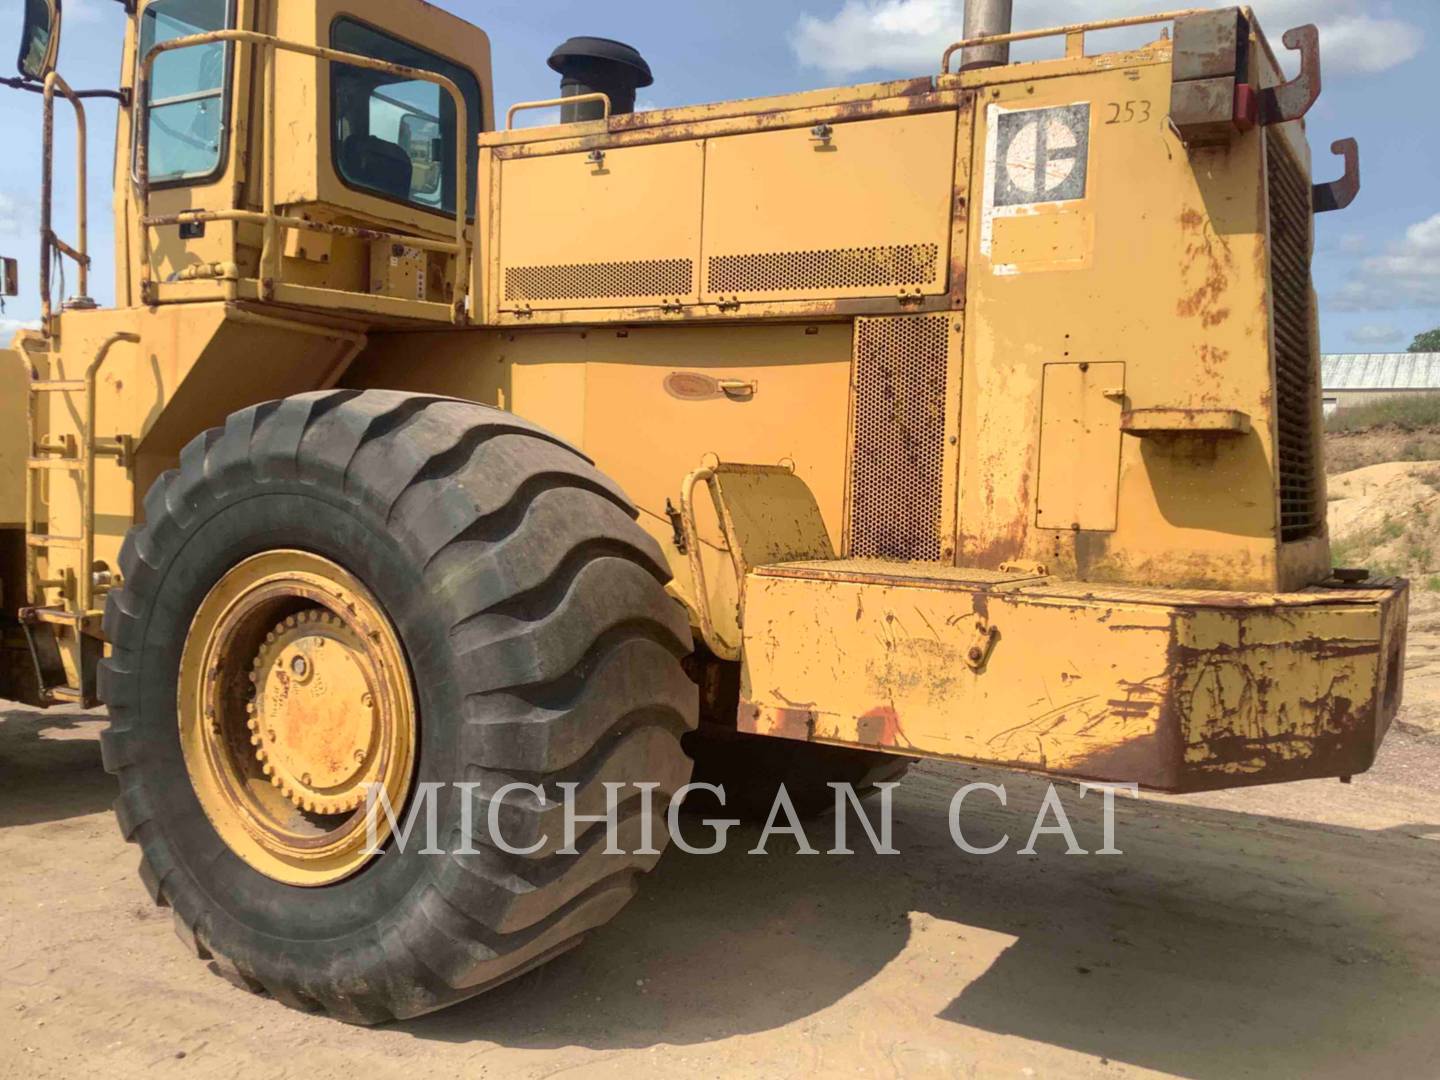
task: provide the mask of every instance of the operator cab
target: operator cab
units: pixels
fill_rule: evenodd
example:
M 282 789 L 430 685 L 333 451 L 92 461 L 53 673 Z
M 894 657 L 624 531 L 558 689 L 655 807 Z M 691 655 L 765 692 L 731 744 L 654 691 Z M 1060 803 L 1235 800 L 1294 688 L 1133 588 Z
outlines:
M 116 218 L 131 224 L 117 252 L 120 305 L 223 299 L 269 301 L 294 307 L 354 312 L 387 321 L 461 321 L 465 308 L 466 253 L 472 231 L 478 134 L 493 126 L 489 40 L 482 30 L 419 0 L 323 0 L 279 4 L 253 0 L 150 0 L 140 6 L 127 37 L 124 84 L 136 96 L 133 109 L 121 113 L 118 173 L 132 180 L 116 188 Z M 366 58 L 367 65 L 334 61 L 334 54 Z

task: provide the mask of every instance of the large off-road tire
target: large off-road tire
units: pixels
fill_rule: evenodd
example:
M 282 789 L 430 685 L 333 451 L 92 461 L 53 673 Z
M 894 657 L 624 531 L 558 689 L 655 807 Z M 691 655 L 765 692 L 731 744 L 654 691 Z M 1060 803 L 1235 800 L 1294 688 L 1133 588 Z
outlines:
M 103 743 L 106 768 L 119 778 L 118 818 L 124 836 L 142 849 L 141 875 L 155 902 L 172 907 L 180 937 L 234 981 L 287 1003 L 363 1024 L 413 1017 L 467 998 L 556 956 L 619 912 L 659 855 L 605 856 L 606 828 L 582 824 L 577 855 L 565 856 L 559 783 L 575 782 L 579 813 L 604 813 L 607 782 L 658 784 L 651 802 L 654 848 L 664 848 L 666 800 L 691 774 L 680 739 L 696 722 L 697 691 L 680 664 L 693 645 L 685 613 L 665 592 L 667 564 L 622 493 L 575 450 L 513 416 L 469 403 L 382 391 L 333 391 L 248 408 L 185 448 L 179 469 L 158 480 L 120 557 L 124 586 L 109 598 L 104 624 L 113 651 L 100 670 L 100 692 L 112 715 Z M 196 780 L 193 738 L 224 762 L 235 747 L 227 705 L 182 735 L 195 682 L 204 694 L 231 659 L 189 641 L 237 567 L 282 565 L 287 557 L 325 568 L 381 615 L 364 634 L 340 626 L 357 608 L 329 600 L 312 610 L 299 600 L 260 611 L 287 616 L 275 633 L 333 634 L 356 659 L 332 670 L 338 684 L 385 666 L 369 653 L 392 635 L 403 658 L 386 694 L 407 682 L 413 694 L 413 773 L 387 773 L 412 802 L 423 784 L 443 784 L 437 803 L 444 856 L 422 854 L 423 815 L 403 851 L 393 837 L 380 854 L 339 872 L 256 847 L 215 809 L 217 796 Z M 514 780 L 541 785 L 547 798 L 512 793 L 503 803 L 502 833 L 513 848 L 548 839 L 532 856 L 508 855 L 490 843 L 485 825 L 495 792 Z M 341 821 L 344 815 L 292 779 L 297 827 Z M 640 850 L 642 795 L 631 785 L 620 794 L 621 847 Z M 459 854 L 462 796 L 473 799 L 476 854 Z M 256 672 L 276 654 L 295 667 L 262 630 Z M 251 774 L 281 790 L 281 765 Z M 307 887 L 280 880 L 291 874 L 320 873 Z M 404 735 L 406 711 L 395 705 L 392 728 Z M 196 655 L 217 657 L 196 671 Z

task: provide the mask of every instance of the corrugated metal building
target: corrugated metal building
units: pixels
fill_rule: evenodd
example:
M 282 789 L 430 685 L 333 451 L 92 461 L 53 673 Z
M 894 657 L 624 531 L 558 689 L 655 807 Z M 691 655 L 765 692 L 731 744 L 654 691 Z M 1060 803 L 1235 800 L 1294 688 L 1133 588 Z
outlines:
M 1396 354 L 1331 354 L 1322 357 L 1322 382 L 1326 416 L 1338 409 L 1366 403 L 1381 398 L 1419 394 L 1440 395 L 1440 353 L 1400 353 Z

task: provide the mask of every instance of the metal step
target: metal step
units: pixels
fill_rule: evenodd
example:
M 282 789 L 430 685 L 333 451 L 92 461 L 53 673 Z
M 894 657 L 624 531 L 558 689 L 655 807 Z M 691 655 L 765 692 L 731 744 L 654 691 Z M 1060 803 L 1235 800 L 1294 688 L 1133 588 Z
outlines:
M 26 616 L 35 623 L 58 626 L 73 629 L 81 629 L 87 626 L 97 625 L 103 614 L 98 611 L 83 615 L 59 608 L 38 608 L 27 611 Z
M 26 546 L 39 549 L 56 549 L 79 550 L 83 549 L 83 539 L 76 537 L 51 536 L 40 534 L 33 534 L 26 537 Z
M 88 384 L 83 380 L 33 380 L 30 384 L 30 391 L 38 393 L 84 392 Z
M 85 461 L 71 458 L 32 458 L 27 459 L 27 467 L 34 470 L 47 470 L 81 472 L 85 471 Z

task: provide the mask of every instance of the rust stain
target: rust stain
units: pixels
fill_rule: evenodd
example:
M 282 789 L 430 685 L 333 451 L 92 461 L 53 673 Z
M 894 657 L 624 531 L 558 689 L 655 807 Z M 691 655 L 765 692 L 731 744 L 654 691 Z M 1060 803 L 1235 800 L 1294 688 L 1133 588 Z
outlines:
M 773 710 L 773 716 L 769 729 L 769 733 L 777 737 L 801 741 L 811 741 L 814 736 L 818 715 L 813 709 L 782 707 Z
M 1180 318 L 1199 318 L 1205 328 L 1212 329 L 1226 322 L 1231 314 L 1230 308 L 1220 306 L 1229 286 L 1234 260 L 1228 245 L 1215 235 L 1208 218 L 1195 208 L 1188 208 L 1180 214 L 1179 223 L 1187 237 L 1182 269 L 1187 272 L 1198 268 L 1205 280 L 1177 301 L 1176 312 Z
M 863 745 L 879 747 L 894 747 L 909 748 L 912 744 L 904 734 L 899 717 L 892 706 L 878 706 L 861 716 L 857 722 L 857 741 Z
M 758 734 L 763 732 L 761 725 L 761 710 L 759 706 L 750 702 L 742 702 L 737 711 L 737 727 L 739 731 Z
M 1005 563 L 1017 560 L 1028 553 L 1029 523 L 1034 512 L 1031 495 L 1031 475 L 1029 462 L 1021 475 L 1016 497 L 1017 515 L 1001 526 L 996 521 L 993 469 L 985 469 L 984 476 L 986 515 L 987 523 L 1001 530 L 988 536 L 978 534 L 962 535 L 960 545 L 966 564 L 977 569 L 998 569 Z

